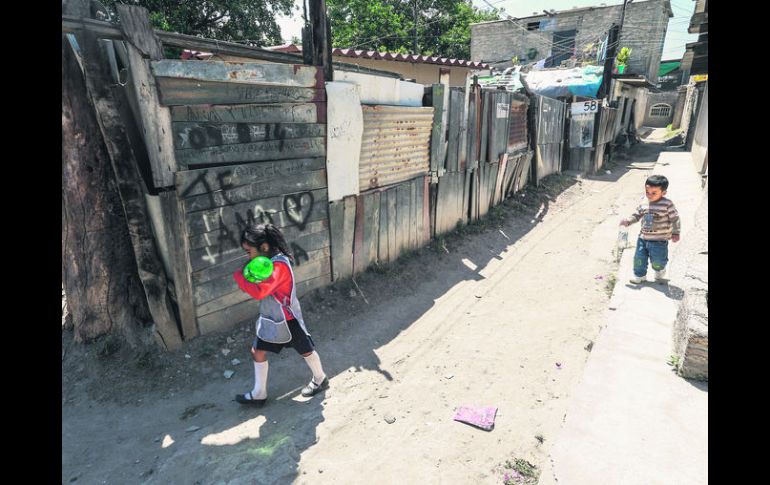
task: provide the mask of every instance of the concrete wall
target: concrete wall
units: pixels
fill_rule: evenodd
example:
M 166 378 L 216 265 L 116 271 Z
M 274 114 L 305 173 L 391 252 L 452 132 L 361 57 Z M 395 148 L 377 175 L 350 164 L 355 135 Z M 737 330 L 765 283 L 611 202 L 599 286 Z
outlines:
M 682 377 L 708 381 L 708 304 L 707 300 L 708 286 L 708 191 L 706 187 L 700 206 L 695 213 L 695 223 L 689 233 L 684 234 L 673 255 L 670 274 L 682 275 L 683 296 L 673 328 L 673 353 L 678 358 L 677 371 Z
M 538 52 L 533 60 L 543 59 L 554 53 L 553 44 L 554 32 L 576 29 L 575 43 L 578 57 L 600 38 L 604 38 L 613 23 L 620 23 L 621 5 L 583 8 L 560 12 L 552 17 L 541 15 L 523 18 L 514 21 L 508 20 L 471 24 L 471 59 L 492 64 L 499 69 L 512 66 L 511 58 L 515 56 L 525 62 L 529 62 L 528 53 L 532 48 Z M 629 71 L 645 75 L 651 82 L 656 83 L 671 8 L 669 0 L 649 0 L 628 4 L 619 46 L 632 48 L 632 53 L 629 62 Z M 527 31 L 527 23 L 545 21 L 539 30 Z
M 365 104 L 375 104 L 401 106 L 421 107 L 425 88 L 423 84 L 404 81 L 393 78 L 387 78 L 374 75 L 335 70 L 333 74 L 334 81 L 348 82 L 356 84 L 360 87 L 360 103 Z
M 415 63 L 386 60 L 364 59 L 341 56 L 333 56 L 334 61 L 342 62 L 359 65 L 365 67 L 398 73 L 405 79 L 413 79 L 418 83 L 429 85 L 435 84 L 440 82 L 440 69 L 450 69 L 450 86 L 455 87 L 464 87 L 467 73 L 477 73 L 481 76 L 489 74 L 490 70 L 479 70 L 462 67 L 433 64 Z
M 706 85 L 704 90 L 701 107 L 696 124 L 695 133 L 692 146 L 692 153 L 693 159 L 696 169 L 699 173 L 704 173 L 707 167 L 708 145 L 708 81 L 706 81 Z
M 672 128 L 676 129 L 680 128 L 684 110 L 687 93 L 687 86 L 680 86 L 677 91 L 677 99 L 676 106 L 674 112 L 674 116 L 672 120 Z
M 673 122 L 674 115 L 679 96 L 677 92 L 664 92 L 660 93 L 649 93 L 644 114 L 643 126 L 654 127 L 665 127 Z M 669 115 L 665 117 L 653 116 L 650 114 L 652 107 L 657 104 L 668 104 L 671 108 Z
M 413 79 L 418 83 L 428 85 L 440 83 L 440 69 L 450 69 L 450 87 L 465 87 L 466 74 L 485 76 L 490 74 L 490 69 L 473 69 L 465 67 L 435 64 L 415 63 L 378 59 L 365 59 L 342 56 L 333 56 L 333 61 L 359 65 L 363 67 L 396 73 L 401 75 L 405 79 Z M 225 55 L 214 55 L 209 59 L 216 60 L 234 62 L 267 63 L 272 62 L 249 58 Z
M 626 109 L 625 117 L 621 123 L 620 133 L 624 133 L 628 131 L 637 131 L 644 125 L 645 115 L 648 105 L 649 90 L 645 87 L 637 87 L 621 82 L 616 82 L 612 91 L 611 100 L 619 100 L 619 116 L 623 118 L 623 103 L 625 97 Z
M 346 196 L 359 194 L 359 167 L 363 128 L 363 117 L 361 108 L 360 95 L 361 89 L 359 85 L 351 82 L 326 82 L 327 100 L 327 158 L 326 163 L 329 201 L 341 200 Z

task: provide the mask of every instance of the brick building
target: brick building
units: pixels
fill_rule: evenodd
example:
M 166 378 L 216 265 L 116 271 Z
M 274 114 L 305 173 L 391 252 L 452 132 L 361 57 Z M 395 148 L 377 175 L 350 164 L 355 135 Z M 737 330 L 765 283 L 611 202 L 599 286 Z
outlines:
M 559 66 L 562 61 L 574 57 L 580 60 L 596 60 L 597 54 L 613 23 L 620 24 L 622 5 L 613 5 L 571 9 L 563 11 L 555 11 L 523 18 L 486 22 L 471 25 L 471 59 L 489 64 L 499 69 L 510 67 L 514 56 L 524 63 L 547 59 L 543 67 Z M 626 73 L 642 75 L 651 83 L 656 83 L 669 19 L 673 16 L 669 0 L 647 0 L 628 3 L 618 48 L 627 47 L 632 49 Z

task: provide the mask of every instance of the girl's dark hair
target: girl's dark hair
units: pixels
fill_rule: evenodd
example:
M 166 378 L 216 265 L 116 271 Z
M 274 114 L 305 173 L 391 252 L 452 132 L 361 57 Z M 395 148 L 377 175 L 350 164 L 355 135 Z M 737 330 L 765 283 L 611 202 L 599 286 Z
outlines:
M 294 263 L 293 255 L 283 235 L 279 229 L 272 224 L 258 224 L 254 222 L 248 225 L 243 231 L 241 235 L 241 244 L 247 244 L 252 247 L 257 248 L 264 242 L 268 243 L 273 254 L 279 251 L 288 257 L 291 262 Z

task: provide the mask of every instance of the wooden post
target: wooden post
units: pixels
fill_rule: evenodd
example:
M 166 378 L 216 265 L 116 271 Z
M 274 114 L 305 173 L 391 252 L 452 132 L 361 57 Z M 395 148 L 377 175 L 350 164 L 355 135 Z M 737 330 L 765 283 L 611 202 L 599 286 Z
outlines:
M 325 81 L 333 81 L 330 28 L 325 2 L 325 0 L 311 0 L 309 7 L 310 21 L 312 33 L 312 56 L 313 65 L 323 67 Z
M 116 4 L 121 21 L 120 25 L 126 39 L 126 47 L 130 65 L 129 74 L 137 95 L 138 106 L 141 116 L 138 121 L 144 135 L 152 170 L 153 183 L 156 188 L 173 186 L 173 176 L 176 169 L 174 154 L 173 140 L 171 136 L 171 118 L 169 108 L 162 107 L 159 102 L 155 79 L 151 72 L 148 60 L 162 60 L 162 47 L 150 24 L 148 11 L 142 7 Z
M 104 136 L 117 182 L 128 225 L 139 274 L 147 299 L 150 312 L 155 323 L 160 342 L 166 349 L 173 350 L 181 347 L 181 339 L 168 290 L 168 284 L 162 264 L 157 252 L 142 188 L 143 184 L 134 154 L 120 116 L 120 107 L 113 90 L 108 88 L 113 84 L 107 59 L 103 56 L 96 35 L 85 30 L 80 38 L 87 89 L 95 109 L 100 128 Z

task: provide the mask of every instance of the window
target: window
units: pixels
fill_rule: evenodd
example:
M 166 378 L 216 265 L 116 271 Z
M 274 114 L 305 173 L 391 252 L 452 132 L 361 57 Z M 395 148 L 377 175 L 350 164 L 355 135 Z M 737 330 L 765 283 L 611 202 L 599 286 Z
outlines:
M 540 26 L 540 22 L 538 21 L 536 22 L 529 22 L 527 25 L 527 29 L 528 31 L 532 31 L 539 30 Z
M 650 110 L 650 116 L 657 117 L 666 117 L 670 116 L 671 112 L 671 106 L 667 104 L 663 103 L 659 103 L 652 106 Z

